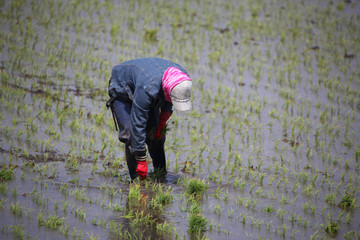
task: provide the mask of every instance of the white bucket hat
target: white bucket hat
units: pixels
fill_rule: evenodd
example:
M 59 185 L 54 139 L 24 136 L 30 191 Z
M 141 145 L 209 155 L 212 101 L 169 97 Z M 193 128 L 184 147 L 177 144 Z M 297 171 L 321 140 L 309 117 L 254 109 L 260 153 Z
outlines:
M 175 109 L 175 110 L 182 111 L 187 111 L 191 109 L 192 108 L 191 101 L 191 95 L 192 81 L 190 81 L 186 80 L 186 81 L 181 82 L 175 86 L 172 90 L 170 94 L 171 101 Z

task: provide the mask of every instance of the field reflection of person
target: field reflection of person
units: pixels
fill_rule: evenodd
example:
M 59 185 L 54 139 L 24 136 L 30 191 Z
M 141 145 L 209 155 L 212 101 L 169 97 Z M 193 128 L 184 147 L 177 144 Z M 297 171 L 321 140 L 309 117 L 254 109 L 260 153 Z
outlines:
M 136 179 L 139 175 L 142 180 L 146 178 L 148 170 L 146 159 L 146 144 L 148 148 L 149 154 L 153 161 L 154 170 L 161 173 L 166 174 L 166 164 L 164 148 L 166 123 L 172 113 L 172 107 L 179 111 L 186 111 L 191 109 L 191 101 L 190 96 L 191 92 L 192 82 L 186 71 L 180 66 L 170 61 L 158 58 L 143 58 L 128 61 L 116 66 L 112 70 L 112 74 L 109 83 L 109 93 L 110 99 L 107 103 L 107 107 L 111 107 L 115 123 L 118 127 L 119 133 L 118 137 L 121 142 L 125 143 L 125 149 L 126 159 L 131 179 Z

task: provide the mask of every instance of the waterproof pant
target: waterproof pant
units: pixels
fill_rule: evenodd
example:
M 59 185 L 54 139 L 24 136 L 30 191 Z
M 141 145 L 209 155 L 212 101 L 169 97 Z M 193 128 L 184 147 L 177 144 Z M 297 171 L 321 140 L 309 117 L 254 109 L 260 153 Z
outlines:
M 135 159 L 135 155 L 131 152 L 129 147 L 131 144 L 130 136 L 131 122 L 130 116 L 131 112 L 132 103 L 118 100 L 113 101 L 113 110 L 116 118 L 119 130 L 118 138 L 121 142 L 125 143 L 125 152 L 127 164 L 129 171 L 129 173 L 132 180 L 139 176 L 136 174 L 137 163 Z M 147 134 L 146 141 L 147 146 L 150 157 L 152 158 L 154 170 L 159 171 L 166 173 L 166 164 L 164 148 L 165 138 L 157 139 L 149 134 Z M 149 133 L 152 128 L 156 128 L 158 126 L 147 126 L 147 130 Z

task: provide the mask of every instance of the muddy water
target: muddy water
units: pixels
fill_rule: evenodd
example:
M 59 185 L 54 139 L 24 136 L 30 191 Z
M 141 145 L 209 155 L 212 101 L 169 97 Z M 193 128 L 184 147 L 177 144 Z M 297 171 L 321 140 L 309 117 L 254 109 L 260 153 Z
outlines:
M 121 233 L 131 232 L 128 237 L 163 239 L 175 238 L 246 239 L 268 238 L 273 239 L 308 239 L 312 236 L 330 237 L 324 226 L 333 221 L 340 227 L 333 238 L 342 239 L 347 235 L 359 236 L 359 130 L 360 123 L 359 96 L 359 12 L 360 4 L 354 1 L 312 2 L 272 1 L 264 3 L 256 1 L 236 2 L 209 1 L 199 2 L 184 1 L 173 3 L 166 1 L 100 3 L 96 0 L 81 4 L 77 2 L 4 1 L 1 6 L 1 140 L 1 170 L 16 166 L 13 180 L 1 182 L 4 207 L 1 212 L 2 239 L 14 237 L 13 225 L 24 226 L 24 235 L 40 239 L 86 238 L 111 239 L 119 237 L 111 231 L 110 222 L 121 224 Z M 153 211 L 149 205 L 146 210 L 155 224 L 133 225 L 134 217 L 129 217 L 130 208 L 128 198 L 129 187 L 123 145 L 118 142 L 111 115 L 105 108 L 107 83 L 113 66 L 123 61 L 143 56 L 155 56 L 171 59 L 187 69 L 194 81 L 193 98 L 194 111 L 190 113 L 174 113 L 169 124 L 171 129 L 167 136 L 168 178 L 161 184 L 173 190 L 173 200 L 160 214 Z M 208 223 L 205 231 L 200 234 L 189 233 L 189 205 L 193 204 L 185 194 L 186 188 L 178 179 L 199 178 L 206 180 L 209 190 L 197 200 Z M 46 217 L 53 214 L 64 218 L 64 226 L 70 226 L 67 234 L 58 229 L 51 230 L 37 222 L 40 211 Z M 343 209 L 339 205 L 346 192 L 353 193 L 355 208 Z M 174 226 L 169 232 L 156 230 L 155 226 L 166 222 Z M 17 215 L 10 209 L 16 202 L 23 207 L 22 217 Z M 145 31 L 154 29 L 158 30 L 156 39 L 145 39 Z M 155 194 L 143 185 L 142 194 L 149 195 L 149 201 Z M 86 211 L 86 221 L 80 217 L 78 209 Z M 114 197 L 109 196 L 110 187 L 117 189 Z M 114 206 L 123 210 L 114 211 Z

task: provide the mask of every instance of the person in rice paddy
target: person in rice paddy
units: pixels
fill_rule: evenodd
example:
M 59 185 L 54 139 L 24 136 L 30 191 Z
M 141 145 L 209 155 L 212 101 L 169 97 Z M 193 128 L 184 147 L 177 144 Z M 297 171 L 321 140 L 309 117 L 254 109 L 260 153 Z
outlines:
M 172 114 L 173 108 L 178 111 L 187 111 L 191 109 L 191 95 L 192 81 L 187 71 L 177 64 L 171 61 L 159 58 L 141 58 L 124 62 L 113 67 L 108 89 L 110 98 L 106 105 L 111 108 L 119 140 L 125 144 L 125 154 L 130 176 L 132 180 L 138 177 L 142 180 L 146 178 L 148 170 L 146 144 L 150 156 L 153 162 L 154 171 L 166 175 L 166 162 L 164 149 L 167 121 Z

